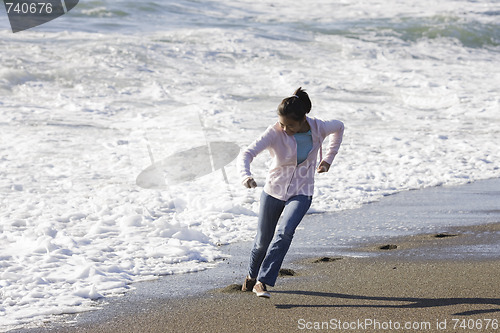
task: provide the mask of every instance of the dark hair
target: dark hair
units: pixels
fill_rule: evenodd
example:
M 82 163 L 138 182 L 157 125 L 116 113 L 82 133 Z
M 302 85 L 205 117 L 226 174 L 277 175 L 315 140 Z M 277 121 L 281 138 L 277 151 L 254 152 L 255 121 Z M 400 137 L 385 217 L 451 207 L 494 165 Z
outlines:
M 307 93 L 300 87 L 294 92 L 292 96 L 284 99 L 282 101 L 278 107 L 278 115 L 286 117 L 298 121 L 302 121 L 305 115 L 310 112 L 312 105 L 309 97 Z

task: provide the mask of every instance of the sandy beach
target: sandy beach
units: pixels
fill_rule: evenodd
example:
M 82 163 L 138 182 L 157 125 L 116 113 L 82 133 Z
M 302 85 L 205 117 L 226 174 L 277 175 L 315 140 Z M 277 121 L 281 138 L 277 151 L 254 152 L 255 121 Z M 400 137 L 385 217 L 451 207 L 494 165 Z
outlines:
M 240 291 L 248 255 L 249 242 L 228 246 L 224 251 L 231 256 L 212 269 L 192 274 L 176 274 L 134 285 L 134 289 L 120 297 L 96 301 L 96 311 L 79 314 L 52 317 L 54 321 L 43 323 L 34 323 L 34 327 L 11 331 L 14 333 L 77 332 L 100 333 L 175 332 L 301 332 L 305 331 L 372 332 L 499 332 L 500 308 L 500 221 L 498 208 L 498 179 L 456 187 L 442 187 L 402 193 L 355 210 L 336 213 L 311 215 L 303 223 L 304 229 L 298 232 L 282 268 L 290 270 L 279 278 L 275 288 L 270 288 L 271 299 L 258 298 L 253 293 Z M 385 221 L 397 221 L 403 220 L 407 226 L 425 223 L 426 228 L 396 236 L 392 233 L 353 243 L 342 251 L 326 238 L 341 223 L 356 223 L 360 226 L 381 225 Z
M 440 259 L 437 255 L 431 260 L 422 258 L 414 253 L 446 251 L 456 246 L 479 246 L 492 242 L 498 242 L 499 222 L 485 225 L 456 228 L 445 234 L 428 234 L 388 239 L 386 243 L 371 244 L 355 250 L 361 253 L 371 253 L 374 257 L 310 257 L 294 263 L 294 276 L 279 277 L 277 286 L 270 289 L 273 296 L 269 299 L 258 298 L 253 293 L 239 291 L 239 285 L 231 285 L 224 288 L 214 289 L 197 296 L 177 299 L 155 299 L 149 309 L 139 309 L 133 314 L 128 312 L 118 313 L 113 318 L 98 322 L 79 324 L 75 326 L 46 330 L 53 332 L 209 332 L 291 332 L 314 331 L 365 332 L 499 332 L 498 323 L 500 319 L 500 261 L 497 256 L 463 260 Z M 398 247 L 391 250 L 379 249 L 388 244 Z

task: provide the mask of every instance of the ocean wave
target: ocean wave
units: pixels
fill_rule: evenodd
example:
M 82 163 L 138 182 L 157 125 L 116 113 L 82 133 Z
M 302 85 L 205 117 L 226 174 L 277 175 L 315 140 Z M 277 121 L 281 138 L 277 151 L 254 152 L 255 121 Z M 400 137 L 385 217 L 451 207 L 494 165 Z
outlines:
M 436 16 L 427 18 L 417 18 L 413 17 L 405 18 L 399 18 L 391 20 L 383 19 L 336 23 L 332 25 L 328 24 L 313 24 L 305 28 L 314 32 L 335 35 L 384 43 L 392 43 L 398 41 L 415 43 L 423 39 L 439 39 L 441 38 L 455 40 L 462 44 L 463 46 L 472 48 L 497 47 L 500 45 L 500 29 L 498 24 L 490 23 L 483 23 L 476 21 L 470 21 L 457 17 Z

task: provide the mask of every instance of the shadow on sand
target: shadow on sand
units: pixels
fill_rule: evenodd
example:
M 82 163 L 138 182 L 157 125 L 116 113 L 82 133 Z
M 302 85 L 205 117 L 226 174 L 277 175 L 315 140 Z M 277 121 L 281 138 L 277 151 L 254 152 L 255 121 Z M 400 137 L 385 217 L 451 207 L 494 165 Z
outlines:
M 420 298 L 398 297 L 382 297 L 354 295 L 335 293 L 304 291 L 274 291 L 274 293 L 301 295 L 320 297 L 326 297 L 334 299 L 363 300 L 361 301 L 373 301 L 373 304 L 320 304 L 316 305 L 312 304 L 276 304 L 276 309 L 307 308 L 383 308 L 400 309 L 423 308 L 450 306 L 463 304 L 474 305 L 491 305 L 500 306 L 500 298 Z M 500 312 L 500 308 L 496 309 L 491 309 L 477 310 L 455 313 L 452 315 L 473 315 Z M 408 302 L 408 304 L 378 304 L 375 302 Z

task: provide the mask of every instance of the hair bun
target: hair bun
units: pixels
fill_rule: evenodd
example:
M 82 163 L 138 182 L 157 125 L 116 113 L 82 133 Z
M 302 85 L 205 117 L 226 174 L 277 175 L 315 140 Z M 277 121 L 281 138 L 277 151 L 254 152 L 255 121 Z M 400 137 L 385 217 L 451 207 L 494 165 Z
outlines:
M 297 96 L 302 103 L 304 103 L 304 105 L 306 109 L 306 113 L 308 113 L 311 111 L 312 105 L 312 104 L 308 95 L 306 91 L 301 88 L 303 87 L 299 87 L 293 94 L 293 95 Z

